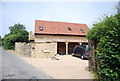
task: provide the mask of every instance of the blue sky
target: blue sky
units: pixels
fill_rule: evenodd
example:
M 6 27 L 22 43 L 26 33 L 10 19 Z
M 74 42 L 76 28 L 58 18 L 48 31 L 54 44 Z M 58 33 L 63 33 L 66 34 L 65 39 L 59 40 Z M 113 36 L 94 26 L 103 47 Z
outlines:
M 2 15 L 0 12 L 0 17 L 2 17 L 2 20 L 0 20 L 0 24 L 2 24 L 2 26 L 0 25 L 2 28 L 2 30 L 0 30 L 0 35 L 2 35 L 2 38 L 5 34 L 9 33 L 9 31 L 8 27 L 13 25 L 18 22 L 25 25 L 27 29 L 27 31 L 34 31 L 35 20 L 40 20 L 55 21 L 68 22 L 77 23 L 81 23 L 86 24 L 90 27 L 92 27 L 92 23 L 93 24 L 99 20 L 99 18 L 103 17 L 103 14 L 108 14 L 108 15 L 116 13 L 116 11 L 115 7 L 117 4 L 117 2 L 2 2 L 2 5 L 0 2 L 0 11 L 2 11 Z

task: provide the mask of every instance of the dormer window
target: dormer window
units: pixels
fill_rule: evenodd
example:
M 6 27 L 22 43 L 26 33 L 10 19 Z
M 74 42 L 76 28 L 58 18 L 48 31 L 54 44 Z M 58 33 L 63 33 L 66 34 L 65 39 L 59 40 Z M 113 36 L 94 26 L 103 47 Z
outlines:
M 41 25 L 39 28 L 40 31 L 43 31 L 43 27 Z
M 67 30 L 72 31 L 72 28 L 70 27 L 67 28 L 69 29 Z
M 79 30 L 83 33 L 84 33 L 86 32 L 82 29 Z

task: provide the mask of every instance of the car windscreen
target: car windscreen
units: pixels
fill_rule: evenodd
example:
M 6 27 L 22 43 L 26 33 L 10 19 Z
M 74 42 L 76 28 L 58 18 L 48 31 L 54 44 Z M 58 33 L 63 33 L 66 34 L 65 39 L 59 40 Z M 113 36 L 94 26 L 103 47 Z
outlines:
M 89 49 L 88 45 L 86 45 L 86 46 L 86 50 L 88 53 Z
M 82 45 L 80 46 L 86 49 L 84 50 L 88 52 L 89 48 L 88 49 L 88 45 Z
M 83 47 L 79 45 L 80 46 L 76 46 L 73 51 L 73 53 L 78 54 L 83 54 L 85 51 L 85 47 Z

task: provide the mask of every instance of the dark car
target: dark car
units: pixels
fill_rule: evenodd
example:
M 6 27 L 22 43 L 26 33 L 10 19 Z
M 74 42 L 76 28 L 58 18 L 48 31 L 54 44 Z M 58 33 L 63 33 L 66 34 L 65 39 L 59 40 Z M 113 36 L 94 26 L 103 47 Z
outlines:
M 73 50 L 73 51 L 72 55 L 75 56 L 81 57 L 83 59 L 88 59 L 89 57 L 88 51 L 89 51 L 88 45 L 79 45 L 75 46 L 75 48 Z

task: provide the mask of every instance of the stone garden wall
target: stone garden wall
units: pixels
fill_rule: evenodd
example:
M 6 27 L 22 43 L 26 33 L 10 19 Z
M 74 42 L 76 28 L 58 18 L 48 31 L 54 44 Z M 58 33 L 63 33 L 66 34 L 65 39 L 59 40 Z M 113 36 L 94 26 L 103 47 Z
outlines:
M 17 54 L 24 56 L 31 57 L 32 55 L 31 56 L 32 52 L 32 43 L 26 43 L 16 42 L 15 45 L 15 50 Z
M 57 43 L 45 43 L 47 42 L 35 43 L 36 42 L 32 43 L 26 43 L 16 42 L 15 45 L 15 50 L 17 53 L 18 54 L 24 56 L 38 58 L 50 58 L 55 56 L 56 53 L 57 55 Z

